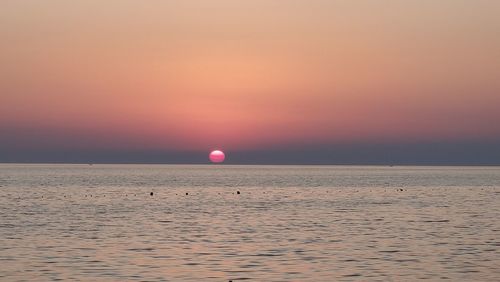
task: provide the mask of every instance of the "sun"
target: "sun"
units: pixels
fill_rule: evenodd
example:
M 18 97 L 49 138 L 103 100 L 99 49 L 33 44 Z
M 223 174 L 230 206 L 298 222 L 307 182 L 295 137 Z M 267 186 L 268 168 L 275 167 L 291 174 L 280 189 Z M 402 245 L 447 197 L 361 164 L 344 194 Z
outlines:
M 214 150 L 209 154 L 209 158 L 212 163 L 222 163 L 225 159 L 225 153 L 220 150 Z

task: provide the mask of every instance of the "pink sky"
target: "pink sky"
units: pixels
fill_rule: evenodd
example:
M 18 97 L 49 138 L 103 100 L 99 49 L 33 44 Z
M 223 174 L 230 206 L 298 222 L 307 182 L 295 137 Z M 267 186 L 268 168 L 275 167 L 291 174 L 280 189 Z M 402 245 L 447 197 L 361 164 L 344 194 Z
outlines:
M 46 146 L 59 146 L 67 148 L 119 148 L 173 150 L 208 150 L 215 147 L 239 150 L 298 144 L 340 144 L 352 142 L 407 142 L 500 140 L 500 35 L 499 1 L 313 1 L 227 1 L 4 1 L 0 2 L 0 129 L 3 133 L 3 145 L 19 148 L 42 148 Z

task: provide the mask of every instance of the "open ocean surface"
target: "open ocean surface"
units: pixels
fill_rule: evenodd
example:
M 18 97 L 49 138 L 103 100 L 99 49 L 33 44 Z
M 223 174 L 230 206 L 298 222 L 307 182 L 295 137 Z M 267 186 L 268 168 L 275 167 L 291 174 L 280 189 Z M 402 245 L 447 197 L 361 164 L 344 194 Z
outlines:
M 500 281 L 500 167 L 397 167 L 325 166 L 129 165 L 47 165 L 0 164 L 0 281 L 7 281 L 348 281 L 412 281 L 421 279 L 459 281 Z

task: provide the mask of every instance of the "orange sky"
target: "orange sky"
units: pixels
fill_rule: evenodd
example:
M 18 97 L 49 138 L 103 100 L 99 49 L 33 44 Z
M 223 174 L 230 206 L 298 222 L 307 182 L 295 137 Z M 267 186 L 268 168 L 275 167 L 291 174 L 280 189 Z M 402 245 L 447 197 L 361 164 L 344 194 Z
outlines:
M 7 1 L 0 2 L 0 130 L 4 131 L 4 146 L 35 148 L 49 145 L 70 148 L 116 148 L 186 150 L 207 150 L 215 147 L 235 150 L 299 144 L 331 144 L 355 142 L 407 142 L 461 140 L 495 140 L 500 138 L 500 35 L 500 1 L 465 0 L 365 1 L 267 1 L 122 1 Z

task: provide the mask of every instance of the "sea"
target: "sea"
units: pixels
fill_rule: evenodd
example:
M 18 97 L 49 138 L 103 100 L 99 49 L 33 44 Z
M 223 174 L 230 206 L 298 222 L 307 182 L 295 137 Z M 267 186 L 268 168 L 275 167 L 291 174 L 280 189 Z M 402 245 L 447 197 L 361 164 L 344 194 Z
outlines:
M 500 167 L 350 166 L 149 165 L 59 164 L 0 164 L 0 281 L 413 281 L 425 279 L 431 281 L 500 281 Z

